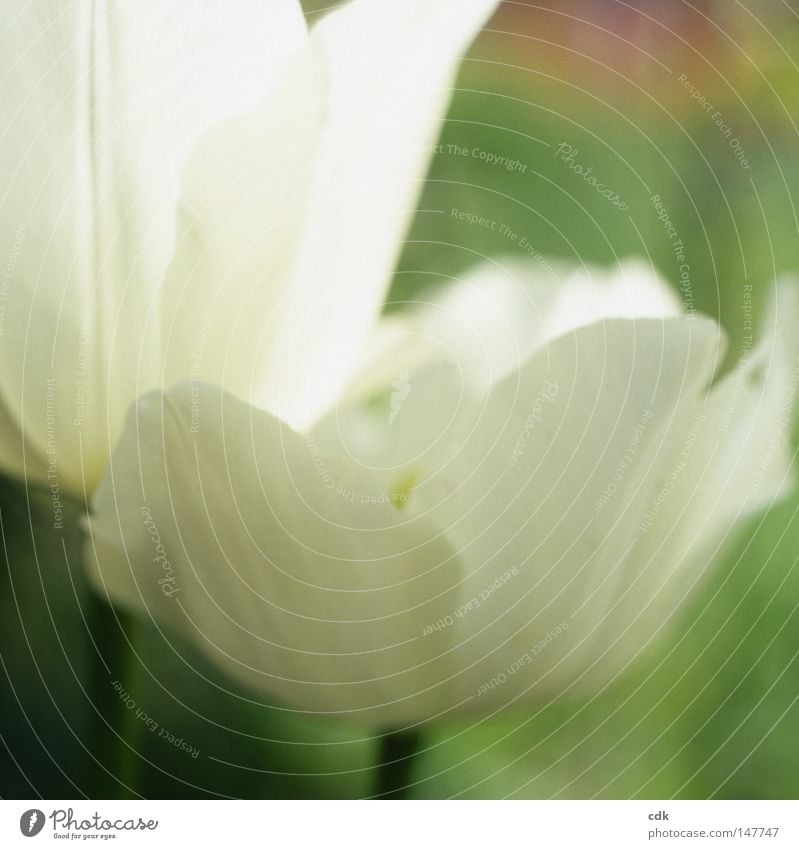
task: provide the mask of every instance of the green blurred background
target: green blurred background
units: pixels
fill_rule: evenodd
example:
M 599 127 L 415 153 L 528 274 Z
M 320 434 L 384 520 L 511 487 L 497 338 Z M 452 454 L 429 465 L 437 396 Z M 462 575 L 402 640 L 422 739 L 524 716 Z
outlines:
M 799 231 L 795 201 L 799 171 L 799 10 L 786 1 L 551 0 L 543 3 L 504 3 L 463 64 L 453 102 L 391 293 L 398 303 L 490 256 L 520 253 L 521 237 L 547 258 L 605 265 L 632 254 L 647 258 L 680 290 L 680 265 L 650 197 L 658 194 L 682 242 L 690 276 L 683 280 L 682 299 L 722 321 L 731 339 L 731 362 L 745 346 L 745 287 L 751 285 L 757 317 L 776 273 L 799 272 Z M 149 796 L 362 797 L 378 793 L 379 730 L 312 721 L 263 703 L 213 670 L 188 646 L 165 642 L 152 624 L 119 621 L 92 601 L 82 576 L 77 509 L 64 532 L 52 530 L 47 501 L 17 483 L 0 481 L 3 568 L 0 593 L 1 726 L 0 793 L 3 797 Z M 473 718 L 423 731 L 406 797 L 796 798 L 799 788 L 799 523 L 796 497 L 744 529 L 669 639 L 650 652 L 627 676 L 590 698 L 545 705 L 497 718 Z M 147 716 L 200 752 L 196 758 L 153 733 L 129 710 L 121 745 L 98 714 L 119 712 L 100 655 Z M 575 160 L 620 196 L 629 209 L 614 207 L 555 153 L 562 143 L 576 149 Z M 135 654 L 119 674 L 114 649 L 122 629 L 133 642 Z M 475 147 L 526 165 L 511 171 L 471 156 Z M 453 218 L 455 208 L 498 222 L 494 231 Z M 501 223 L 520 235 L 516 242 L 498 232 Z M 305 3 L 312 20 L 324 7 Z M 704 109 L 692 89 L 713 106 Z

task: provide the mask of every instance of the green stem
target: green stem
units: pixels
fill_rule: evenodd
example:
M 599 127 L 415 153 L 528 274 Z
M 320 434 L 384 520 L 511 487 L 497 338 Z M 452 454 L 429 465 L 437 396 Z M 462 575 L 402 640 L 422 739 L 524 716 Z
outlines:
M 88 790 L 92 799 L 113 798 L 136 798 L 139 757 L 135 750 L 140 724 L 135 713 L 135 707 L 128 707 L 114 683 L 135 699 L 137 665 L 131 648 L 133 625 L 131 617 L 119 611 L 95 593 L 89 593 L 87 620 L 90 632 L 89 654 L 92 659 L 91 677 L 89 694 L 98 713 L 93 715 L 90 751 L 94 758 L 88 758 L 89 777 Z
M 376 784 L 376 797 L 386 799 L 404 799 L 409 786 L 416 755 L 420 751 L 421 735 L 418 731 L 410 731 L 386 732 L 380 739 L 380 752 Z

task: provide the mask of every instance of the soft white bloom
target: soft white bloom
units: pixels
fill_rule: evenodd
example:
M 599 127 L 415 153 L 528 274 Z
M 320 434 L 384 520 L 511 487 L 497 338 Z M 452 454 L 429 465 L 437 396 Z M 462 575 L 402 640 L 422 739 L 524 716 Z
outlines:
M 378 317 L 450 89 L 457 60 L 494 5 L 487 0 L 353 0 L 308 35 L 296 2 L 187 4 L 7 3 L 0 82 L 8 117 L 2 141 L 2 247 L 8 262 L 0 339 L 0 462 L 6 470 L 85 492 L 96 489 L 86 551 L 94 579 L 115 599 L 179 631 L 234 677 L 273 700 L 308 712 L 390 724 L 447 716 L 456 709 L 489 711 L 596 686 L 621 672 L 675 615 L 735 526 L 779 497 L 790 483 L 789 431 L 797 382 L 795 344 L 776 317 L 797 315 L 796 290 L 781 286 L 757 347 L 734 370 L 722 375 L 723 335 L 711 319 L 683 316 L 674 296 L 645 265 L 628 261 L 613 271 L 556 269 L 548 276 L 535 262 L 489 262 L 401 317 Z
M 96 487 L 120 432 L 127 409 L 142 393 L 186 377 L 214 382 L 297 425 L 310 423 L 334 401 L 336 388 L 355 369 L 357 353 L 378 315 L 449 96 L 458 60 L 497 0 L 356 0 L 327 17 L 309 36 L 298 0 L 91 2 L 87 0 L 2 0 L 3 26 L 0 35 L 0 87 L 4 112 L 0 149 L 0 256 L 5 270 L 0 291 L 0 469 L 83 495 Z
M 456 710 L 490 711 L 582 691 L 616 677 L 675 617 L 736 525 L 782 496 L 791 482 L 789 436 L 799 366 L 795 344 L 772 311 L 757 347 L 734 370 L 719 374 L 724 334 L 709 318 L 683 316 L 671 292 L 644 266 L 630 261 L 611 274 L 590 268 L 547 281 L 532 264 L 511 261 L 479 267 L 452 289 L 418 308 L 405 322 L 385 321 L 366 346 L 363 369 L 333 411 L 303 436 L 276 417 L 209 385 L 188 383 L 148 397 L 134 411 L 96 498 L 91 540 L 96 576 L 119 602 L 145 611 L 181 632 L 236 679 L 295 709 L 388 725 L 447 716 Z M 776 291 L 780 315 L 797 315 L 797 289 L 787 284 Z M 403 385 L 401 406 L 396 408 L 396 382 Z

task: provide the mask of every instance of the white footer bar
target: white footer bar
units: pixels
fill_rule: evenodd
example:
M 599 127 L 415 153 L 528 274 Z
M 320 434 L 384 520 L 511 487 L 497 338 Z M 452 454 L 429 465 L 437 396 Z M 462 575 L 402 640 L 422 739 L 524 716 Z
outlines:
M 160 847 L 200 846 L 245 847 L 315 847 L 357 849 L 422 849 L 444 847 L 492 849 L 549 847 L 612 847 L 616 849 L 650 847 L 799 847 L 799 803 L 792 801 L 689 801 L 667 802 L 633 801 L 440 801 L 418 802 L 365 801 L 51 801 L 0 801 L 0 846 L 32 846 L 73 843 Z

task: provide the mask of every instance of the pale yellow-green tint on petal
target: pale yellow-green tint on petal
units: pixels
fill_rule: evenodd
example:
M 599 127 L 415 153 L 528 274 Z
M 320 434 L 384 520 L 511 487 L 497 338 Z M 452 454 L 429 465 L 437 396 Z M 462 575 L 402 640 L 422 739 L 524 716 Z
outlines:
M 21 459 L 3 468 L 15 474 L 39 475 L 41 462 L 31 459 L 55 438 L 60 486 L 80 492 L 98 480 L 129 403 L 157 380 L 161 357 L 157 339 L 145 332 L 146 319 L 174 247 L 176 204 L 180 171 L 188 151 L 216 120 L 249 108 L 266 94 L 276 67 L 308 37 L 297 1 L 225 3 L 147 2 L 139 3 L 5 1 L 0 6 L 4 22 L 0 40 L 0 93 L 5 113 L 0 145 L 0 258 L 8 270 L 0 348 L 0 401 L 31 447 L 26 456 L 36 467 L 23 468 Z M 55 381 L 55 434 L 47 429 L 49 378 Z
M 613 267 L 572 266 L 552 261 L 499 257 L 479 264 L 458 277 L 421 293 L 398 310 L 383 318 L 367 343 L 362 361 L 344 396 L 343 404 L 389 389 L 392 382 L 403 368 L 415 374 L 428 362 L 447 361 L 458 364 L 467 387 L 479 395 L 511 371 L 520 368 L 535 351 L 562 334 L 607 318 L 657 318 L 678 317 L 683 313 L 678 299 L 667 283 L 644 261 L 630 258 Z
M 782 282 L 757 346 L 727 375 L 715 377 L 726 348 L 722 332 L 708 318 L 670 318 L 668 296 L 646 307 L 659 317 L 630 320 L 607 318 L 560 333 L 536 348 L 525 364 L 496 383 L 485 397 L 469 391 L 463 358 L 444 360 L 410 374 L 400 409 L 389 425 L 390 405 L 338 410 L 314 437 L 330 453 L 341 451 L 400 480 L 407 469 L 416 474 L 404 508 L 433 521 L 463 564 L 463 584 L 451 627 L 457 634 L 458 672 L 455 702 L 472 695 L 471 707 L 490 710 L 583 692 L 611 682 L 661 637 L 668 638 L 684 606 L 724 547 L 750 519 L 782 498 L 794 483 L 791 435 L 799 380 L 799 346 L 791 325 L 799 310 L 799 286 Z M 624 310 L 624 300 L 602 310 Z
M 619 567 L 626 591 L 618 600 L 604 628 L 603 639 L 611 648 L 590 675 L 600 678 L 604 663 L 615 667 L 630 655 L 630 645 L 644 645 L 653 633 L 653 623 L 675 618 L 678 606 L 736 538 L 735 532 L 753 518 L 781 501 L 795 486 L 795 454 L 791 438 L 794 426 L 799 376 L 799 341 L 794 328 L 799 309 L 799 285 L 796 280 L 783 280 L 775 287 L 769 312 L 753 348 L 745 350 L 740 362 L 704 395 L 685 407 L 670 429 L 658 470 L 639 509 L 638 539 L 630 557 Z M 660 588 L 653 600 L 652 586 Z
M 437 537 L 429 522 L 394 508 L 384 477 L 358 467 L 344 456 L 321 456 L 313 441 L 294 432 L 271 416 L 205 384 L 184 384 L 165 395 L 151 394 L 132 412 L 107 476 L 94 497 L 87 552 L 95 582 L 116 601 L 183 634 L 232 678 L 271 701 L 311 713 L 395 726 L 408 717 L 433 717 L 451 706 L 453 657 L 448 633 L 424 637 L 424 628 L 454 608 L 459 571 L 445 540 Z
M 759 346 L 733 372 L 711 384 L 724 348 L 718 328 L 707 319 L 607 320 L 564 334 L 537 351 L 525 366 L 496 385 L 471 421 L 459 418 L 450 455 L 441 461 L 430 484 L 414 487 L 414 505 L 443 529 L 467 573 L 465 598 L 481 602 L 456 624 L 462 665 L 474 664 L 475 680 L 494 682 L 480 697 L 485 706 L 504 706 L 535 696 L 553 698 L 601 686 L 620 674 L 675 625 L 684 604 L 744 521 L 781 499 L 793 483 L 791 433 L 799 373 L 796 342 L 789 329 L 799 303 L 795 286 L 782 285 Z M 421 421 L 421 409 L 433 402 L 440 379 L 427 388 L 421 379 L 403 408 L 409 427 Z
M 639 521 L 661 478 L 679 458 L 671 433 L 682 426 L 686 410 L 702 402 L 721 351 L 718 326 L 706 319 L 611 319 L 578 328 L 538 349 L 523 367 L 496 383 L 488 395 L 452 416 L 449 441 L 439 425 L 426 436 L 430 447 L 414 461 L 432 473 L 413 489 L 410 506 L 436 524 L 464 565 L 462 604 L 469 608 L 452 626 L 457 635 L 460 697 L 475 696 L 475 706 L 488 710 L 583 691 L 593 663 L 603 684 L 623 669 L 642 643 L 624 643 L 625 652 L 611 663 L 599 662 L 611 642 L 603 638 L 612 607 L 628 589 L 630 578 L 619 570 L 640 568 L 636 547 Z M 420 375 L 394 424 L 411 432 L 424 427 L 425 410 L 436 404 L 438 419 L 446 419 L 439 406 L 461 400 L 441 391 L 449 382 L 434 374 L 429 382 Z M 657 595 L 662 582 L 651 580 L 641 587 L 644 602 L 654 598 L 655 611 L 647 619 L 647 638 L 658 630 L 660 613 L 672 608 L 673 595 Z M 663 575 L 675 567 L 680 554 L 665 547 L 657 562 Z M 612 621 L 613 634 L 632 621 Z M 420 450 L 426 441 L 423 435 L 416 439 Z
M 297 269 L 280 309 L 282 318 L 265 352 L 262 382 L 253 386 L 253 398 L 297 426 L 306 427 L 331 406 L 360 363 L 361 349 L 378 318 L 429 164 L 431 149 L 439 134 L 461 58 L 497 3 L 489 0 L 356 0 L 326 16 L 311 34 L 321 44 L 330 72 L 329 112 L 315 164 L 313 190 L 299 249 Z
M 439 363 L 418 375 L 395 420 L 383 426 L 393 434 L 384 455 L 353 453 L 347 417 L 303 438 L 273 418 L 198 383 L 146 400 L 132 418 L 107 479 L 96 496 L 92 533 L 97 577 L 120 600 L 174 626 L 204 649 L 233 677 L 289 706 L 393 724 L 446 715 L 453 710 L 493 710 L 579 692 L 614 679 L 668 628 L 723 540 L 746 518 L 785 492 L 791 457 L 780 438 L 791 421 L 796 354 L 779 326 L 763 342 L 770 355 L 753 354 L 742 410 L 725 425 L 735 375 L 711 383 L 724 348 L 718 327 L 708 319 L 611 319 L 580 327 L 550 342 L 478 400 L 458 386 L 455 366 Z M 783 307 L 795 300 L 790 290 L 780 289 Z
M 163 386 L 188 377 L 214 383 L 245 399 L 261 381 L 265 360 L 280 355 L 273 345 L 285 318 L 284 305 L 298 259 L 297 251 L 311 193 L 313 167 L 328 110 L 329 71 L 318 42 L 311 40 L 302 50 L 297 51 L 278 76 L 274 91 L 250 114 L 218 124 L 195 148 L 185 168 L 178 212 L 178 236 L 176 249 L 166 275 L 159 305 L 160 331 L 166 353 Z

